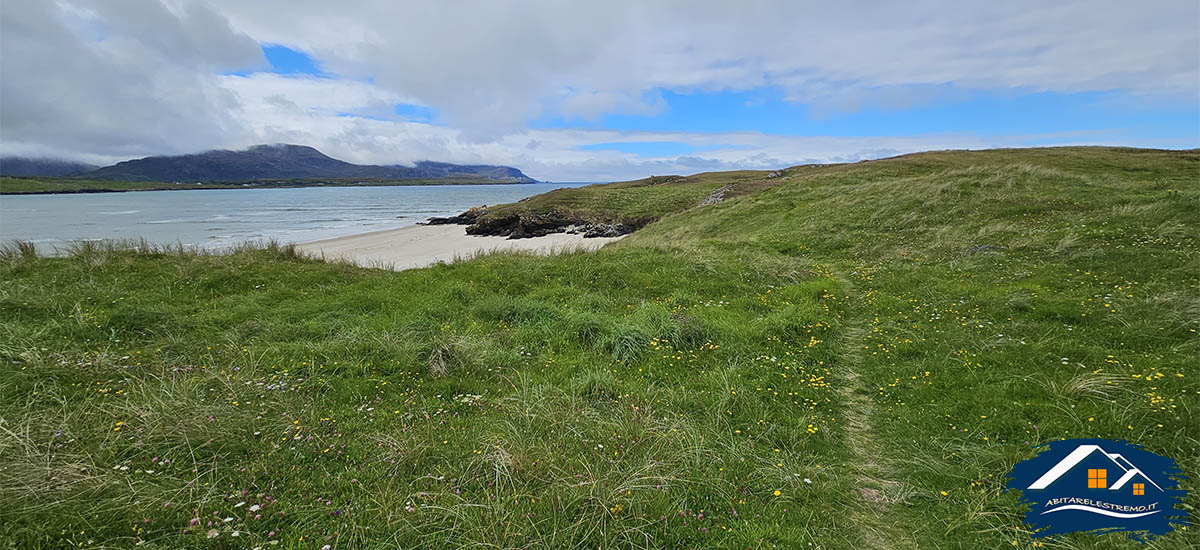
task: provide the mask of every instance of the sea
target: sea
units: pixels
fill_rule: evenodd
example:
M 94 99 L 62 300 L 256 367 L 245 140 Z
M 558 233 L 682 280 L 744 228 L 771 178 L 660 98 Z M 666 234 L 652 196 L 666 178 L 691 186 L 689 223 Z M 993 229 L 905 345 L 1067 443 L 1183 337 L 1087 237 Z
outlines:
M 455 215 L 475 206 L 507 203 L 560 188 L 589 185 L 584 183 L 339 187 L 317 187 L 274 189 L 181 190 L 35 195 L 0 195 L 0 242 L 19 240 L 32 242 L 41 250 L 49 252 L 66 248 L 74 241 L 143 239 L 156 244 L 218 249 L 249 241 L 305 242 L 366 232 L 400 228 L 422 222 L 430 217 Z

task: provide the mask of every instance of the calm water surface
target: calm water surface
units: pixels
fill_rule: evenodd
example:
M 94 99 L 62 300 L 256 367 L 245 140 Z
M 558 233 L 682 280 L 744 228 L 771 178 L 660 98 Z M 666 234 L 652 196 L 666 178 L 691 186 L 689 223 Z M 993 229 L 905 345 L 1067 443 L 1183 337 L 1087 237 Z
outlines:
M 218 248 L 249 240 L 275 239 L 286 242 L 302 242 L 363 232 L 410 226 L 431 216 L 454 215 L 474 206 L 512 202 L 561 187 L 587 184 L 544 184 L 411 186 L 381 187 L 323 187 L 276 189 L 152 191 L 122 193 L 0 196 L 0 241 L 29 240 L 46 250 L 79 240 L 143 238 L 154 243 Z

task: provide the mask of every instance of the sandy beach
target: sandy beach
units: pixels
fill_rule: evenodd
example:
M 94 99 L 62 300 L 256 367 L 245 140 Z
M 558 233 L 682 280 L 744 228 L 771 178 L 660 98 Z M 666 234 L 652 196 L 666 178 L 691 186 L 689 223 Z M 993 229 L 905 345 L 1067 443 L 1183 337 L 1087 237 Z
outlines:
M 303 252 L 331 259 L 343 259 L 366 267 L 389 267 L 396 270 L 424 267 L 439 263 L 472 258 L 476 255 L 499 251 L 527 251 L 543 254 L 580 250 L 593 250 L 622 237 L 588 238 L 575 234 L 556 234 L 533 238 L 511 240 L 504 237 L 467 235 L 465 226 L 455 225 L 415 226 L 353 235 L 298 244 L 297 248 Z

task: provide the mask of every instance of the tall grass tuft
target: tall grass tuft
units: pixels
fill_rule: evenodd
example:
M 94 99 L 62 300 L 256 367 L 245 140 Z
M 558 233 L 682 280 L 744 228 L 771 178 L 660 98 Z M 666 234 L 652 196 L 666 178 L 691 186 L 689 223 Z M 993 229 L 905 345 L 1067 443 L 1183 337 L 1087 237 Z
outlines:
M 37 259 L 39 255 L 36 245 L 29 241 L 16 240 L 0 245 L 0 260 L 11 262 L 20 260 L 23 261 L 28 261 Z

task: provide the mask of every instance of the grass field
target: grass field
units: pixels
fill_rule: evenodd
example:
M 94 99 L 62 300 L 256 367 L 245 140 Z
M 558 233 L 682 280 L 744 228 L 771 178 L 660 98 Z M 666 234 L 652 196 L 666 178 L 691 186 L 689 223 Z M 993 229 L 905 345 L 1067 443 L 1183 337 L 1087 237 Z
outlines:
M 738 192 L 760 187 L 769 182 L 766 171 L 735 171 L 697 174 L 692 176 L 660 176 L 631 181 L 560 189 L 528 198 L 520 202 L 490 207 L 482 219 L 496 218 L 511 215 L 540 214 L 555 211 L 567 217 L 594 222 L 612 222 L 653 220 L 667 214 L 679 212 L 694 207 L 707 196 L 725 186 L 729 186 L 728 197 Z
M 753 172 L 588 187 L 543 195 L 506 208 L 565 208 L 590 216 L 652 216 L 660 220 L 597 252 L 547 257 L 501 254 L 420 270 L 391 272 L 313 261 L 282 245 L 217 255 L 84 243 L 64 258 L 43 258 L 14 243 L 0 265 L 0 548 L 397 548 L 1008 548 L 1030 544 L 1015 494 L 1003 492 L 1004 477 L 1037 443 L 1076 436 L 1128 439 L 1181 464 L 1192 522 L 1144 547 L 1195 548 L 1200 483 L 1200 152 L 1096 148 L 926 153 L 857 164 L 791 168 L 775 179 Z M 1037 543 L 1056 548 L 1143 548 L 1120 534 L 1074 535 Z M 732 186 L 723 204 L 692 206 L 724 184 Z

